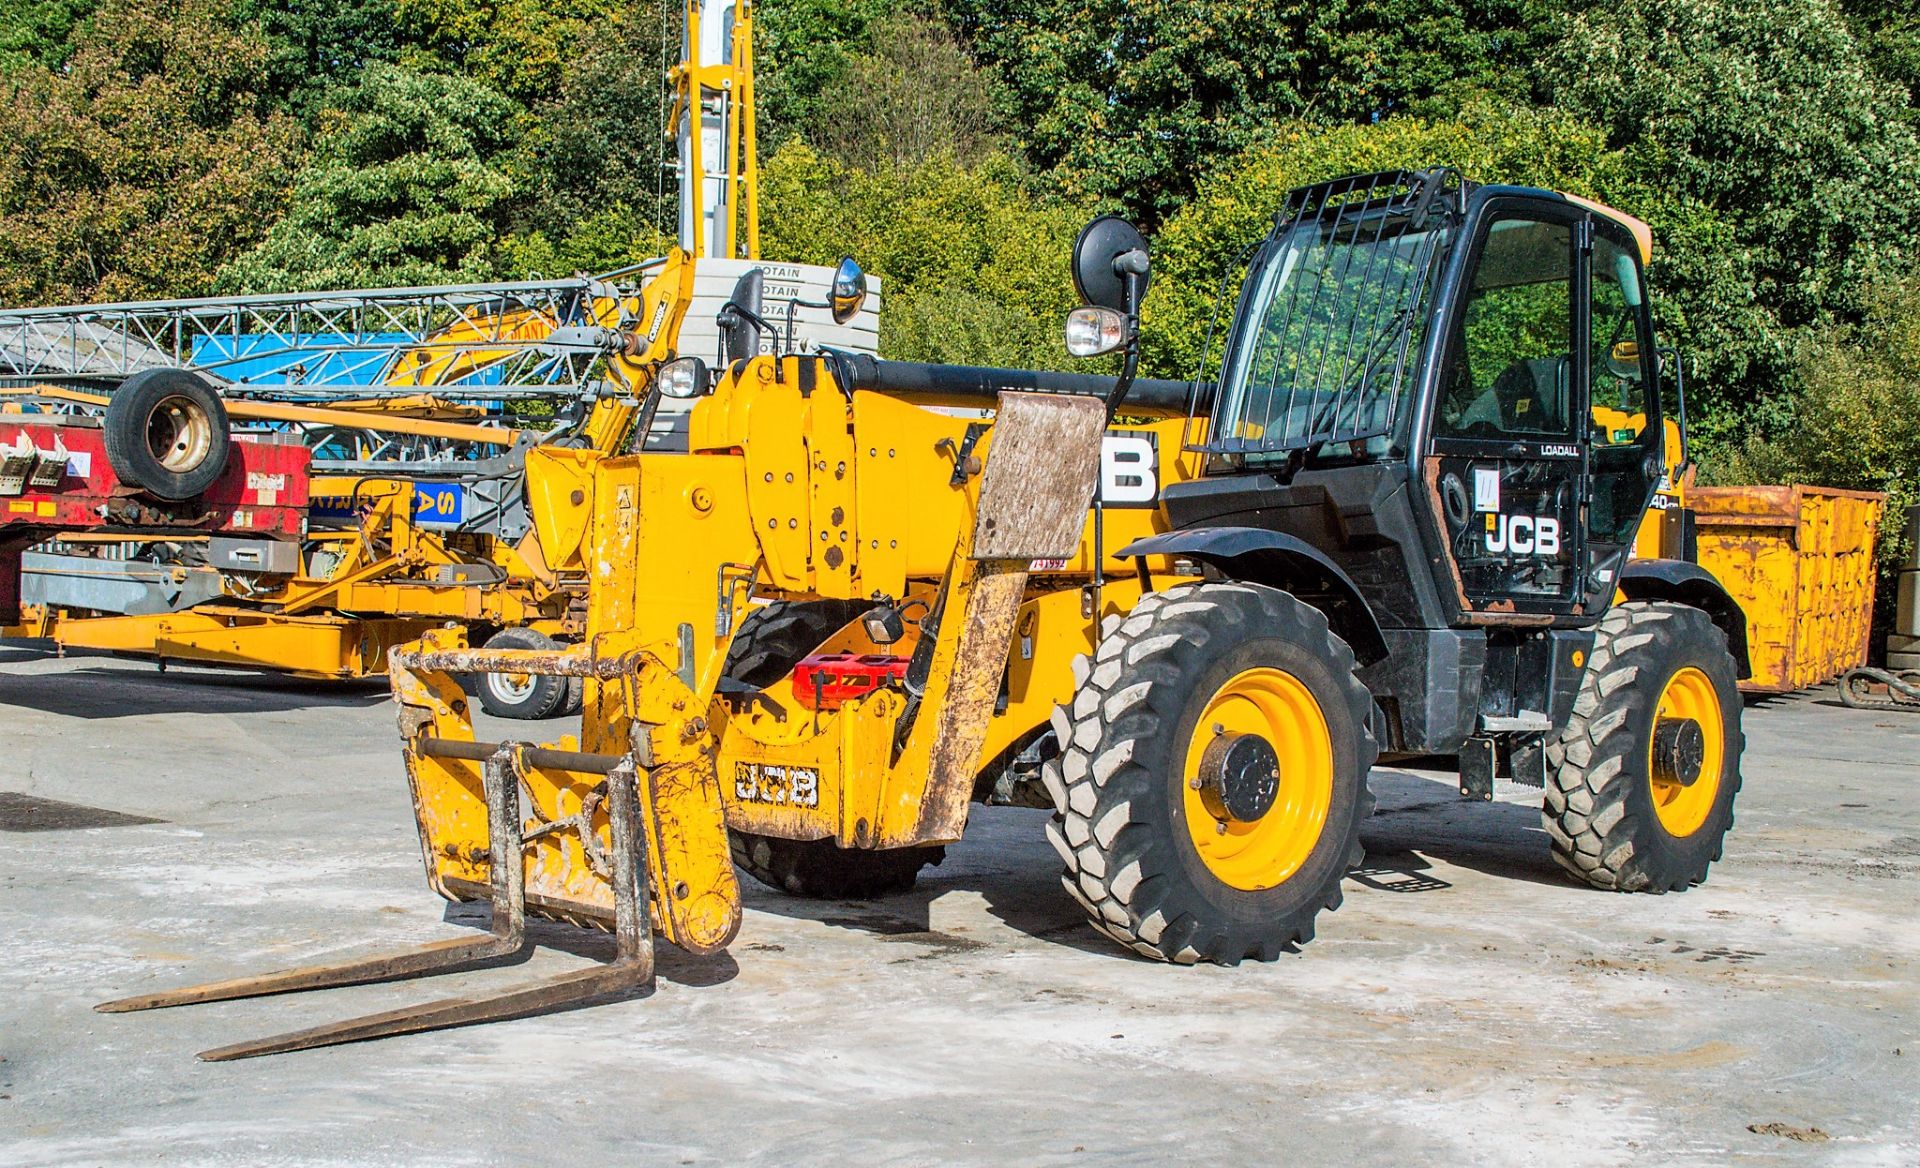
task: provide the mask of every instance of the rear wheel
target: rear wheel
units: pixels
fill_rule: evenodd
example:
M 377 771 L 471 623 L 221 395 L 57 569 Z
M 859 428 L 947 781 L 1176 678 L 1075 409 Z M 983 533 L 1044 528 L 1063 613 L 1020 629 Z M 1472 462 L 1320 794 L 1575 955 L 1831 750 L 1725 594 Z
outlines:
M 1723 635 L 1704 611 L 1676 604 L 1633 602 L 1618 605 L 1603 619 L 1569 724 L 1549 751 L 1550 774 L 1542 814 L 1557 862 L 1577 879 L 1606 890 L 1660 892 L 1679 890 L 1704 881 L 1733 821 L 1732 804 L 1740 786 L 1741 710 L 1734 663 Z
M 751 612 L 742 622 L 731 642 L 723 669 L 726 676 L 756 687 L 766 687 L 786 676 L 801 659 L 813 652 L 832 635 L 872 606 L 856 601 L 825 600 L 802 602 L 777 601 Z
M 575 689 L 570 678 L 551 675 L 503 673 L 479 673 L 466 676 L 466 688 L 477 697 L 486 712 L 496 717 L 519 720 L 539 720 L 562 714 Z M 485 649 L 558 651 L 559 644 L 540 632 L 527 628 L 508 628 L 496 634 L 486 642 Z
M 840 848 L 831 840 L 791 840 L 731 830 L 730 839 L 734 863 L 759 882 L 795 896 L 830 899 L 867 899 L 910 890 L 922 868 L 940 864 L 946 851 L 940 846 L 879 851 Z M 871 606 L 855 601 L 818 601 L 810 602 L 774 602 L 748 615 L 732 639 L 725 667 L 726 675 L 751 686 L 766 687 L 786 676 L 801 659 L 813 652 L 828 638 Z
M 1276 589 L 1235 583 L 1185 586 L 1145 597 L 1102 641 L 1093 658 L 1075 663 L 1082 682 L 1070 708 L 1057 709 L 1054 724 L 1064 752 L 1047 774 L 1058 810 L 1047 834 L 1066 865 L 1063 884 L 1101 932 L 1149 957 L 1181 963 L 1275 959 L 1284 948 L 1311 940 L 1318 912 L 1339 907 L 1344 874 L 1363 857 L 1358 828 L 1373 804 L 1365 780 L 1377 752 L 1369 727 L 1371 696 L 1354 675 L 1354 656 L 1319 611 Z

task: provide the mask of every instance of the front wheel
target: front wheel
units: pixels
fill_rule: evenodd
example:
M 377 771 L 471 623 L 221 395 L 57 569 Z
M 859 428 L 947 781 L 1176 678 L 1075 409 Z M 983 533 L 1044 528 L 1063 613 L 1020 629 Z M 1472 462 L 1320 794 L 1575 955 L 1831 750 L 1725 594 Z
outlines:
M 1311 940 L 1318 912 L 1339 907 L 1343 877 L 1363 856 L 1358 829 L 1373 804 L 1365 780 L 1378 751 L 1369 729 L 1371 695 L 1355 676 L 1353 653 L 1318 610 L 1278 590 L 1245 583 L 1189 585 L 1147 595 L 1077 668 L 1082 681 L 1071 705 L 1055 711 L 1054 727 L 1064 752 L 1046 774 L 1058 809 L 1047 835 L 1065 863 L 1064 885 L 1101 932 L 1149 957 L 1178 963 L 1274 960 L 1283 949 Z
M 1722 632 L 1703 611 L 1674 603 L 1627 602 L 1614 607 L 1601 622 L 1570 722 L 1549 751 L 1550 772 L 1542 814 L 1556 861 L 1578 880 L 1606 890 L 1663 892 L 1703 883 L 1732 823 L 1743 741 L 1735 665 Z

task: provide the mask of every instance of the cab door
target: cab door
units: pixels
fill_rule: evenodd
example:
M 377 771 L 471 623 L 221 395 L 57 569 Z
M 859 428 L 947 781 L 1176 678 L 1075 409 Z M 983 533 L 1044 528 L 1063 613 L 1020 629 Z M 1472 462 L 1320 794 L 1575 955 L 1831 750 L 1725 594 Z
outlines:
M 1584 486 L 1587 481 L 1586 409 L 1589 335 L 1586 252 L 1591 229 L 1583 209 L 1547 200 L 1513 199 L 1491 201 L 1480 215 L 1465 270 L 1453 285 L 1439 375 L 1432 393 L 1426 477 L 1446 545 L 1444 571 L 1468 623 L 1546 623 L 1583 605 L 1587 560 Z
M 1626 229 L 1604 218 L 1594 218 L 1589 262 L 1588 431 L 1590 482 L 1587 521 L 1588 566 L 1585 584 L 1587 612 L 1604 610 L 1630 555 L 1643 517 L 1654 502 L 1666 470 L 1664 443 L 1668 436 L 1658 391 L 1656 351 L 1638 244 Z

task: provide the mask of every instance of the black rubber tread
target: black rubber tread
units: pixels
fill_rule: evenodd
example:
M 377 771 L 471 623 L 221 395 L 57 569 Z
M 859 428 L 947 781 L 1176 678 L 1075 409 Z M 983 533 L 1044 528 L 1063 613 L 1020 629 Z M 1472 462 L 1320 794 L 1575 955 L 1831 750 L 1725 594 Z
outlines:
M 1100 932 L 1146 956 L 1185 965 L 1205 961 L 1231 966 L 1248 957 L 1274 961 L 1283 950 L 1312 940 L 1316 915 L 1341 905 L 1343 877 L 1364 858 L 1358 830 L 1374 806 L 1366 779 L 1378 752 L 1370 730 L 1371 694 L 1354 675 L 1354 654 L 1319 611 L 1284 592 L 1243 582 L 1180 586 L 1145 596 L 1125 619 L 1110 616 L 1095 655 L 1074 661 L 1077 692 L 1070 707 L 1057 707 L 1052 722 L 1064 752 L 1042 772 L 1057 805 L 1047 835 L 1065 864 L 1062 883 Z M 1185 823 L 1181 749 L 1210 696 L 1234 673 L 1260 663 L 1284 668 L 1312 688 L 1329 723 L 1336 755 L 1333 800 L 1322 840 L 1296 875 L 1277 887 L 1251 893 L 1223 884 L 1208 871 L 1192 847 Z
M 921 868 L 944 860 L 943 846 L 892 850 L 842 849 L 830 840 L 797 841 L 735 831 L 729 833 L 734 863 L 760 883 L 796 896 L 827 899 L 868 899 L 910 890 Z M 724 668 L 729 677 L 761 688 L 785 677 L 800 660 L 818 648 L 823 641 L 872 606 L 864 602 L 829 600 L 798 602 L 775 601 L 747 616 L 733 638 Z
M 562 714 L 574 688 L 569 678 L 549 675 L 536 675 L 526 698 L 516 702 L 507 702 L 486 683 L 487 674 L 471 674 L 463 678 L 463 684 L 486 712 L 496 717 L 518 720 L 539 720 Z M 516 627 L 501 630 L 486 641 L 486 649 L 554 651 L 560 647 L 557 642 L 534 629 Z
M 215 390 L 199 376 L 182 368 L 147 369 L 126 379 L 112 394 L 103 423 L 103 440 L 108 464 L 119 479 L 157 498 L 169 501 L 186 501 L 200 496 L 226 471 L 232 436 L 227 411 Z M 152 413 L 163 400 L 176 397 L 188 399 L 207 415 L 211 433 L 208 451 L 198 464 L 184 471 L 170 470 L 155 457 L 148 446 L 147 430 Z
M 730 833 L 730 845 L 735 865 L 763 884 L 798 897 L 825 899 L 870 899 L 911 890 L 921 868 L 942 863 L 946 848 L 939 846 L 886 850 L 842 849 L 829 839 L 798 841 L 737 832 Z
M 861 601 L 823 600 L 797 602 L 775 601 L 747 615 L 733 637 L 723 669 L 726 676 L 756 687 L 765 687 L 784 678 L 801 659 L 815 650 L 825 639 L 873 606 Z
M 1721 858 L 1725 835 L 1733 824 L 1733 802 L 1741 784 L 1740 759 L 1744 743 L 1735 665 L 1723 634 L 1704 611 L 1676 603 L 1635 601 L 1617 605 L 1602 619 L 1570 721 L 1548 751 L 1549 771 L 1542 816 L 1556 861 L 1576 879 L 1603 890 L 1661 892 L 1682 890 L 1705 880 L 1711 864 Z M 1688 664 L 1701 669 L 1713 683 L 1725 718 L 1726 748 L 1720 790 L 1704 824 L 1688 837 L 1673 837 L 1660 822 L 1652 804 L 1648 749 L 1659 700 L 1668 679 Z

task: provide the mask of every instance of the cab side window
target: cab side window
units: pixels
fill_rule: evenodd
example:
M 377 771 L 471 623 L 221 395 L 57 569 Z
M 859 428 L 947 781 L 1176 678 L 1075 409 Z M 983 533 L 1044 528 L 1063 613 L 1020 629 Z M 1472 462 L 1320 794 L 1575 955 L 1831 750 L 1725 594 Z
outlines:
M 1459 316 L 1435 427 L 1436 437 L 1538 440 L 1570 437 L 1574 390 L 1572 351 L 1572 306 L 1573 234 L 1570 225 L 1507 217 L 1492 222 Z
M 1589 522 L 1590 537 L 1601 545 L 1630 543 L 1659 470 L 1660 430 L 1649 384 L 1651 338 L 1644 333 L 1642 278 L 1631 248 L 1597 232 L 1593 245 L 1590 282 L 1591 328 L 1589 420 L 1592 455 L 1593 490 Z
M 1592 306 L 1591 403 L 1592 439 L 1597 448 L 1636 444 L 1647 428 L 1644 339 L 1639 332 L 1642 295 L 1639 273 L 1630 252 L 1603 236 L 1594 240 L 1591 289 Z

